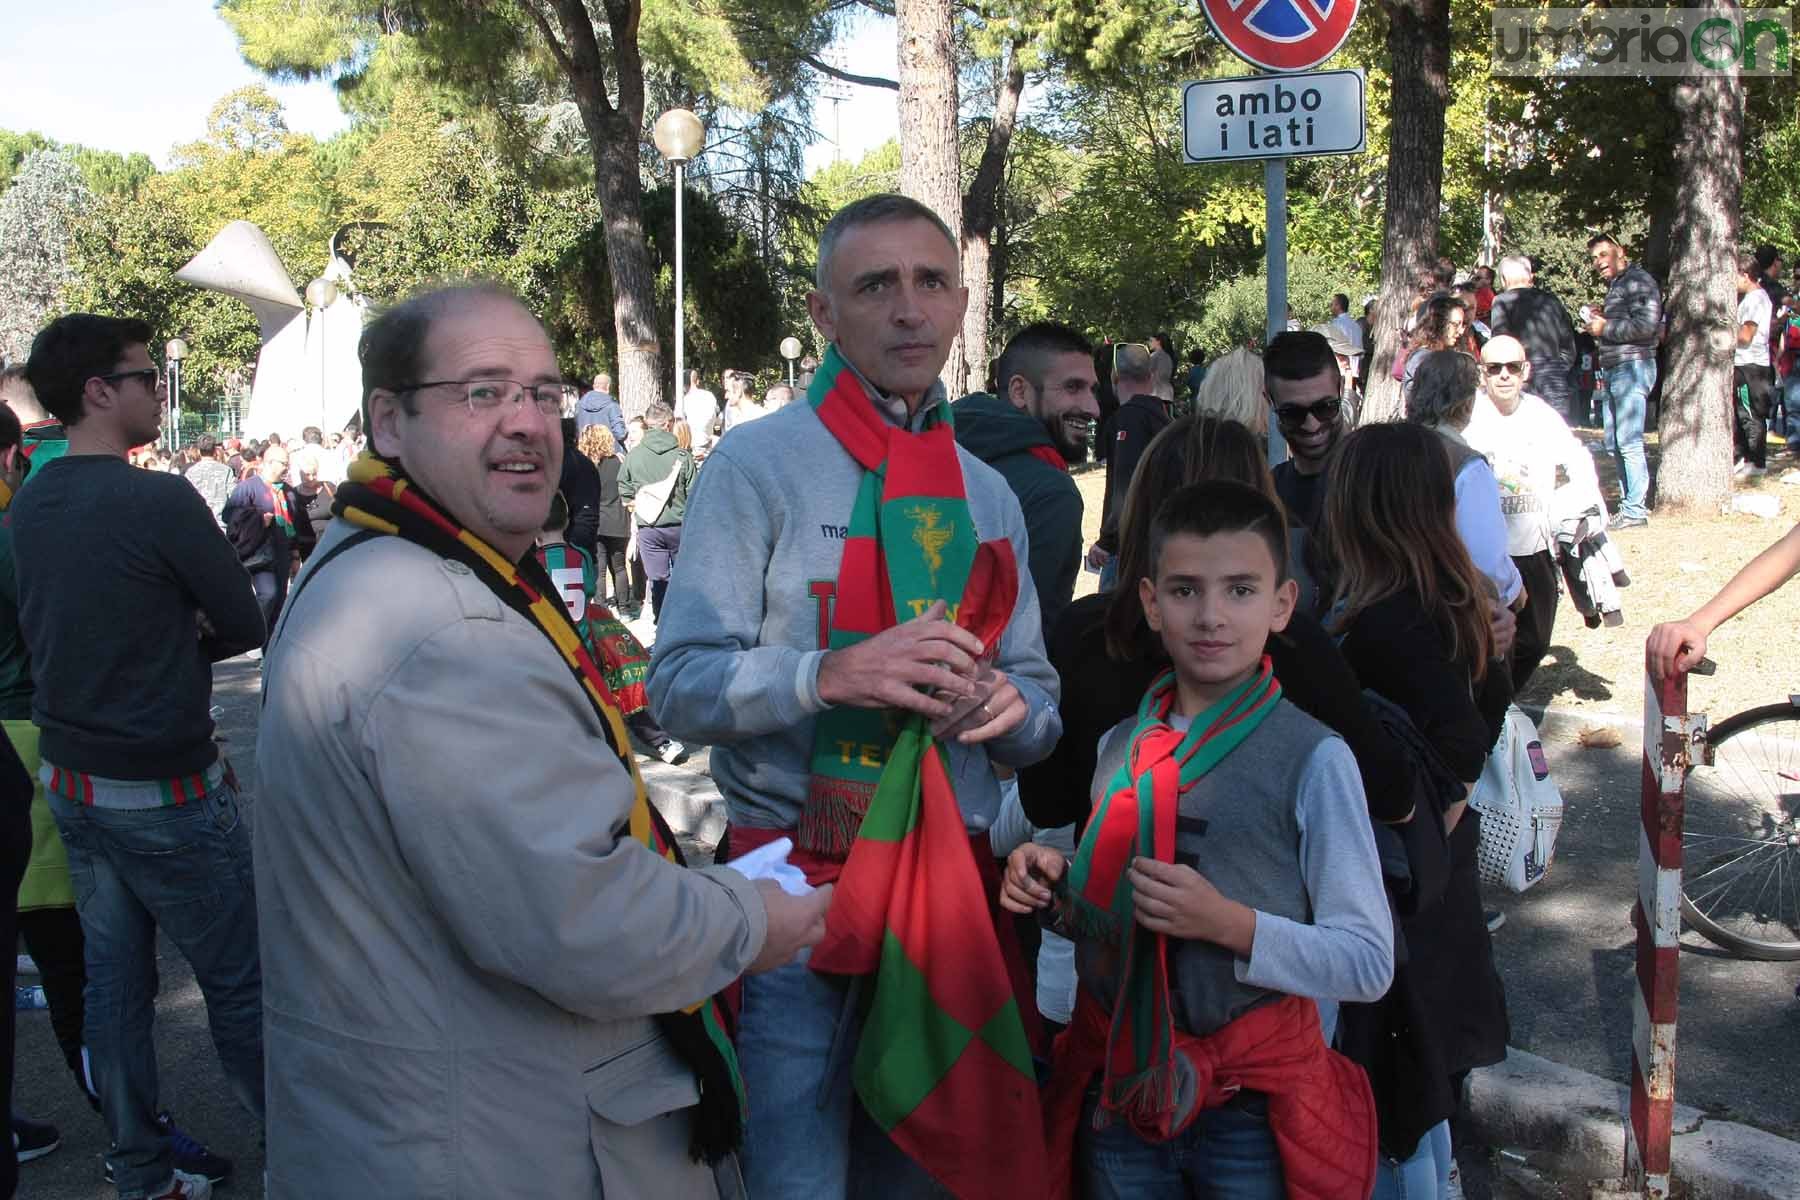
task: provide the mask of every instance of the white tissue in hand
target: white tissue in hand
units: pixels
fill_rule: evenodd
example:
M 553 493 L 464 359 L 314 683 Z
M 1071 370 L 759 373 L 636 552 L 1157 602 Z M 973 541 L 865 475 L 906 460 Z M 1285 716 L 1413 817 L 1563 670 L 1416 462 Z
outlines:
M 776 882 L 786 894 L 802 896 L 815 890 L 807 883 L 802 870 L 788 862 L 788 855 L 794 846 L 790 838 L 783 837 L 731 860 L 727 865 L 752 881 L 766 879 Z

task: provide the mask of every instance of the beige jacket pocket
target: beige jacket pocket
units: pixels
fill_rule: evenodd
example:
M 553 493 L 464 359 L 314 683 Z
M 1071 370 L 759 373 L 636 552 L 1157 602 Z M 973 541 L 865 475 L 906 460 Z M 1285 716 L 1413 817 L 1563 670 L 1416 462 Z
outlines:
M 699 1100 L 698 1082 L 664 1037 L 658 1036 L 589 1069 L 585 1074 L 586 1096 L 590 1113 L 590 1141 L 600 1176 L 604 1200 L 715 1200 L 720 1195 L 713 1168 L 692 1161 L 687 1151 L 690 1134 L 690 1110 Z

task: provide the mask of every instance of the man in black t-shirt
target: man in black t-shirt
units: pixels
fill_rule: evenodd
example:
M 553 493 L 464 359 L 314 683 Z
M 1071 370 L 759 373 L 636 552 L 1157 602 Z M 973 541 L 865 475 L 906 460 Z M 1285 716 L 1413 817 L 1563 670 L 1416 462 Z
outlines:
M 1284 332 L 1271 340 L 1264 354 L 1264 391 L 1292 457 L 1274 468 L 1275 485 L 1293 524 L 1316 528 L 1324 500 L 1324 472 L 1330 453 L 1343 436 L 1342 399 L 1343 383 L 1336 356 L 1325 337 L 1315 332 Z

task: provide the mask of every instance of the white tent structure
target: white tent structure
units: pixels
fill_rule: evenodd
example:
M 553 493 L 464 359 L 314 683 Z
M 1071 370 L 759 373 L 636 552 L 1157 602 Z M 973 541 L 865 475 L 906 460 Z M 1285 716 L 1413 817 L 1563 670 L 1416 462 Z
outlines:
M 360 411 L 361 375 L 357 351 L 365 308 L 351 293 L 349 263 L 333 249 L 329 265 L 303 299 L 264 233 L 252 222 L 240 220 L 227 225 L 175 276 L 184 282 L 235 297 L 248 305 L 258 318 L 263 343 L 253 382 L 249 409 L 241 423 L 246 435 L 261 438 L 273 433 L 295 439 L 307 425 L 330 431 L 343 429 Z

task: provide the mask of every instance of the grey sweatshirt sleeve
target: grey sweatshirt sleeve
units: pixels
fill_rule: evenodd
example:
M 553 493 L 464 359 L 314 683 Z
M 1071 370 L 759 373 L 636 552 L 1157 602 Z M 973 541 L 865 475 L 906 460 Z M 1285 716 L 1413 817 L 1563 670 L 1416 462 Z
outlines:
M 213 627 L 216 635 L 202 640 L 209 658 L 216 662 L 264 644 L 267 630 L 247 574 L 198 491 L 187 486 L 159 488 L 155 499 L 160 516 L 153 528 L 163 559 Z
M 1011 544 L 1019 569 L 1019 594 L 1002 640 L 994 667 L 1008 676 L 1030 708 L 1026 720 L 1012 732 L 985 744 L 989 759 L 1009 767 L 1026 767 L 1049 756 L 1063 730 L 1057 703 L 1060 696 L 1060 678 L 1047 659 L 1039 602 L 1028 564 L 1028 542 L 1023 515 L 1009 490 L 1005 499 L 1010 508 L 1006 522 L 1006 536 Z
M 1258 911 L 1250 960 L 1236 960 L 1236 975 L 1241 983 L 1311 998 L 1347 1002 L 1373 1002 L 1386 993 L 1393 975 L 1392 926 L 1360 777 L 1354 757 L 1341 739 L 1331 736 L 1314 749 L 1304 769 L 1296 803 L 1303 874 L 1314 917 L 1311 925 Z
M 647 683 L 652 715 L 676 738 L 717 745 L 787 729 L 825 709 L 816 684 L 824 651 L 758 644 L 765 616 L 765 578 L 776 540 L 767 502 L 754 483 L 728 455 L 715 455 L 697 476 L 686 512 L 676 579 L 667 591 Z

